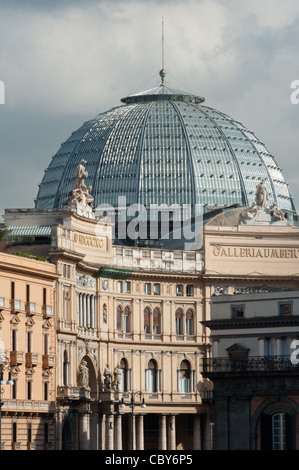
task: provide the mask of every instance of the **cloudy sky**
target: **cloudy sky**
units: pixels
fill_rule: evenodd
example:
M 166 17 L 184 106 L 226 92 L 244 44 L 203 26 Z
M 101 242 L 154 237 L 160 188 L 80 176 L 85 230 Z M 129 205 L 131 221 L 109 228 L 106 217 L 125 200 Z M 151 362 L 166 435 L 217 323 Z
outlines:
M 299 104 L 291 103 L 291 83 L 299 78 L 299 0 L 134 0 L 0 0 L 0 79 L 5 85 L 5 104 L 0 104 L 0 152 L 1 159 L 0 214 L 4 213 L 4 208 L 33 207 L 39 184 L 52 156 L 76 128 L 97 114 L 120 104 L 121 97 L 157 86 L 160 82 L 158 74 L 161 67 L 161 23 L 164 16 L 165 52 L 165 67 L 167 71 L 167 85 L 204 96 L 207 105 L 222 111 L 241 122 L 257 136 L 274 156 L 289 184 L 298 212 L 299 208 Z

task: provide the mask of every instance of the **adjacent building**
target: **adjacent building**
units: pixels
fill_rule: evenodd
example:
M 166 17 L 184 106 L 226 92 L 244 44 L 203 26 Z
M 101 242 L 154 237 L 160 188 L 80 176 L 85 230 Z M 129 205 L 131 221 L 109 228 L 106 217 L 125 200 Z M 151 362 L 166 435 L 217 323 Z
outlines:
M 299 368 L 296 356 L 299 317 L 298 276 L 298 230 L 286 224 L 265 222 L 265 209 L 257 216 L 264 221 L 252 220 L 249 225 L 233 225 L 237 210 L 215 219 L 206 227 L 205 250 L 206 255 L 205 276 L 212 288 L 210 320 L 202 322 L 210 331 L 212 355 L 204 360 L 203 376 L 213 381 L 213 400 L 211 410 L 213 416 L 214 448 L 220 450 L 253 450 L 298 449 L 298 384 Z
M 28 449 L 45 450 L 55 448 L 56 377 L 56 340 L 54 287 L 58 276 L 54 265 L 46 262 L 34 260 L 27 257 L 0 253 L 0 329 L 2 345 L 3 377 L 5 385 L 1 385 L 2 391 L 1 444 L 3 450 L 24 450 Z M 8 384 L 8 378 L 14 382 Z

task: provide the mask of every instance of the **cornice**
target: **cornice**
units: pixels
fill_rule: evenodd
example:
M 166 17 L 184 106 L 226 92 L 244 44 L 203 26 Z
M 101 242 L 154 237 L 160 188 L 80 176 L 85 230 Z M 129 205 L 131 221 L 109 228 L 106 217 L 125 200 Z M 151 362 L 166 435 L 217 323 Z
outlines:
M 59 259 L 61 259 L 69 261 L 77 262 L 77 263 L 83 260 L 85 256 L 85 254 L 59 249 L 57 250 L 50 250 L 49 253 L 50 258 L 56 261 Z
M 0 263 L 0 271 L 16 273 L 30 276 L 31 277 L 47 279 L 52 281 L 56 280 L 61 276 L 55 272 L 50 272 L 46 270 L 39 269 L 35 269 L 24 266 L 17 264 L 17 260 L 16 259 L 16 264 L 8 264 L 1 262 Z
M 279 316 L 246 318 L 234 319 L 224 319 L 214 320 L 200 321 L 203 325 L 210 328 L 211 330 L 216 329 L 242 329 L 253 328 L 270 327 L 293 326 L 299 326 L 299 315 L 290 315 L 288 316 Z

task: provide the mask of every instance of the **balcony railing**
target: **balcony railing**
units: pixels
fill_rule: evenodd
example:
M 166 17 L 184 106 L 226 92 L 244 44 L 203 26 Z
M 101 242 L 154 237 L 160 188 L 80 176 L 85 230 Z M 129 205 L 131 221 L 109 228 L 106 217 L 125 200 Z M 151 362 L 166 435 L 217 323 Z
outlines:
M 281 356 L 261 356 L 241 358 L 234 357 L 230 358 L 203 358 L 203 373 L 225 373 L 258 372 L 288 371 L 297 369 L 299 373 L 299 365 L 292 362 L 289 355 L 285 355 Z

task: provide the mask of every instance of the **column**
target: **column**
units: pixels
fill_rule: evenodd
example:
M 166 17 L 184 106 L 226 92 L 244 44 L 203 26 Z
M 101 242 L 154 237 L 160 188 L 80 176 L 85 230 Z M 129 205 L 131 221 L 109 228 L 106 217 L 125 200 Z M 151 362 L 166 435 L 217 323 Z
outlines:
M 136 448 L 139 450 L 144 450 L 144 417 L 143 415 L 139 415 L 137 418 L 137 436 L 136 442 L 137 440 L 137 444 Z
M 87 326 L 86 319 L 86 294 L 82 294 L 83 311 L 83 317 L 82 326 L 86 327 Z
M 100 450 L 107 450 L 106 437 L 106 420 L 107 416 L 104 412 L 101 416 L 101 443 L 102 445 Z
M 80 450 L 90 450 L 90 434 L 89 429 L 90 431 L 90 413 L 87 411 L 83 411 L 80 415 Z
M 86 325 L 84 326 L 89 327 L 91 326 L 91 320 L 90 303 L 90 295 L 86 294 Z
M 160 415 L 159 420 L 159 450 L 167 450 L 167 437 L 166 416 L 164 415 Z
M 176 436 L 175 419 L 175 415 L 170 415 L 169 419 L 168 436 L 168 450 L 176 450 Z
M 201 419 L 200 415 L 194 415 L 194 422 L 193 441 L 193 450 L 201 450 Z
M 258 344 L 259 356 L 262 357 L 265 355 L 265 349 L 264 342 L 264 338 L 260 337 L 262 338 L 258 338 Z
M 129 439 L 129 450 L 135 450 L 136 448 L 136 444 L 135 446 L 136 440 L 136 434 L 135 419 L 135 415 L 130 414 L 132 415 L 130 417 L 129 434 L 130 432 Z
M 93 324 L 93 328 L 97 328 L 97 313 L 96 302 L 96 298 L 94 294 L 93 299 Z
M 122 415 L 120 414 L 116 414 L 115 417 L 114 421 L 115 425 L 115 432 L 114 436 L 115 440 L 115 449 L 118 450 L 122 450 Z
M 80 306 L 79 317 L 79 326 L 83 327 L 83 320 L 84 322 L 83 317 L 83 295 L 81 292 L 79 295 Z
M 113 450 L 114 446 L 114 441 L 113 416 L 112 414 L 107 414 L 106 417 L 106 449 L 109 450 Z
M 81 317 L 80 319 L 81 311 L 81 294 L 77 292 L 77 300 L 78 298 L 77 305 L 77 326 L 79 326 L 81 322 Z

